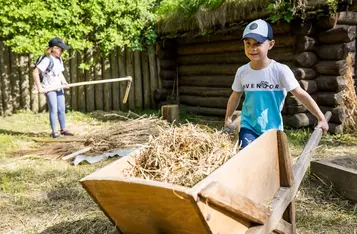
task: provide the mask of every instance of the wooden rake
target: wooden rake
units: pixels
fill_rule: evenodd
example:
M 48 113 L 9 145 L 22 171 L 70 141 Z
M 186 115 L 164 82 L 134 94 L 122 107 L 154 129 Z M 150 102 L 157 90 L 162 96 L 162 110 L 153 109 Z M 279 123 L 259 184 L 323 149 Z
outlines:
M 77 86 L 91 85 L 95 84 L 108 83 L 124 81 L 128 81 L 125 93 L 123 100 L 123 103 L 126 103 L 128 98 L 129 93 L 131 86 L 132 81 L 132 77 L 130 76 L 125 76 L 127 77 L 120 78 L 106 79 L 102 80 L 90 81 L 73 83 L 66 85 L 62 85 L 58 86 L 48 89 L 45 90 L 50 91 L 51 91 L 64 88 L 76 87 Z M 36 89 L 32 92 L 34 93 L 38 93 L 38 90 Z

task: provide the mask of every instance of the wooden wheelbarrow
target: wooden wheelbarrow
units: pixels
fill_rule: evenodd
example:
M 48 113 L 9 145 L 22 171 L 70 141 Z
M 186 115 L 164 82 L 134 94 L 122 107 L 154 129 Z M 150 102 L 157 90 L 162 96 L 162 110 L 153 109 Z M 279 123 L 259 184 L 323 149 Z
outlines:
M 123 173 L 134 163 L 135 155 L 124 157 L 91 174 L 80 181 L 83 186 L 117 228 L 120 233 L 129 234 L 219 234 L 258 233 L 266 234 L 273 231 L 279 233 L 295 233 L 295 216 L 294 199 L 304 175 L 310 163 L 314 149 L 320 141 L 322 130 L 316 128 L 297 162 L 293 166 L 285 133 L 277 130 L 271 130 L 265 133 L 234 156 L 228 161 L 191 188 L 166 183 L 135 178 L 125 177 Z

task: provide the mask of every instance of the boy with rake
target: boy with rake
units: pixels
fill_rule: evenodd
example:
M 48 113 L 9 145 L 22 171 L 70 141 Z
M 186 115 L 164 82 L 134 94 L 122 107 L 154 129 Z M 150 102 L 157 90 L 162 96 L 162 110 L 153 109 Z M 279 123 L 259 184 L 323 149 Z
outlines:
M 318 122 L 316 128 L 322 128 L 324 134 L 328 131 L 328 124 L 323 114 L 316 103 L 308 93 L 301 88 L 293 73 L 288 66 L 277 62 L 272 59 L 268 58 L 268 51 L 272 49 L 275 43 L 271 26 L 264 20 L 258 19 L 248 24 L 244 30 L 242 39 L 244 43 L 245 54 L 250 60 L 250 62 L 238 68 L 232 87 L 233 92 L 228 100 L 225 119 L 225 124 L 228 128 L 232 127 L 232 117 L 233 113 L 237 108 L 244 91 L 245 97 L 241 113 L 241 118 L 239 139 L 242 149 L 269 129 L 276 129 L 283 130 L 283 121 L 281 113 L 287 92 L 289 91 L 317 118 Z

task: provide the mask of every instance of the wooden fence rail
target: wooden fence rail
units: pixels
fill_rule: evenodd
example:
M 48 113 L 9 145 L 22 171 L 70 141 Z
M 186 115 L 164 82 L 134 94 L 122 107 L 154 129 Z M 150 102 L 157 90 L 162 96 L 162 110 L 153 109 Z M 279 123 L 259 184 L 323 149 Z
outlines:
M 145 51 L 132 51 L 128 49 L 116 48 L 108 57 L 99 57 L 98 52 L 88 51 L 81 53 L 77 52 L 70 58 L 64 61 L 65 70 L 64 75 L 69 83 L 81 82 L 115 78 L 120 77 L 131 76 L 133 80 L 127 104 L 122 103 L 126 88 L 126 82 L 109 83 L 75 87 L 65 90 L 66 96 L 66 106 L 70 109 L 85 112 L 90 112 L 96 110 L 119 110 L 123 111 L 132 110 L 139 110 L 151 108 L 155 108 L 154 90 L 160 87 L 158 59 L 155 54 L 155 49 L 153 45 Z M 0 42 L 0 115 L 9 115 L 21 109 L 30 110 L 36 113 L 46 111 L 47 107 L 45 95 L 32 93 L 34 84 L 32 76 L 33 67 L 36 59 L 34 56 L 26 54 L 17 54 L 11 51 L 11 49 Z M 92 62 L 88 70 L 80 69 L 79 64 Z M 97 55 L 99 59 L 93 59 Z

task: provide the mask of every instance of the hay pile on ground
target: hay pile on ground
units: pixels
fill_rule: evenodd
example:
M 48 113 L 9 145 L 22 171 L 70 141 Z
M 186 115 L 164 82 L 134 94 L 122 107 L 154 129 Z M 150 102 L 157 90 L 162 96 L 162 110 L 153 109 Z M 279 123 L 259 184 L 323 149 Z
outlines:
M 353 68 L 352 64 L 353 64 L 352 60 L 351 55 L 349 55 L 346 60 L 348 65 L 346 73 L 344 77 L 346 81 L 346 88 L 343 92 L 343 106 L 346 112 L 347 116 L 347 117 L 343 124 L 345 132 L 355 132 L 357 129 L 357 98 L 353 77 Z
M 159 133 L 159 128 L 165 129 L 169 128 L 169 124 L 165 121 L 158 118 L 154 116 L 148 116 L 144 115 L 139 118 L 135 119 L 128 119 L 125 121 L 119 121 L 110 125 L 95 131 L 87 135 L 87 140 L 85 145 L 92 147 L 91 152 L 104 152 L 115 149 L 120 148 L 126 148 L 135 146 L 143 144 L 147 144 L 151 136 L 157 136 Z
M 207 127 L 204 128 L 188 123 L 183 125 L 177 126 L 172 125 L 169 129 L 160 129 L 160 134 L 151 141 L 148 148 L 143 151 L 141 155 L 137 158 L 136 162 L 130 170 L 126 171 L 127 176 L 140 178 L 164 182 L 190 187 L 200 181 L 217 168 L 223 164 L 233 155 L 234 147 L 229 135 L 218 132 Z

